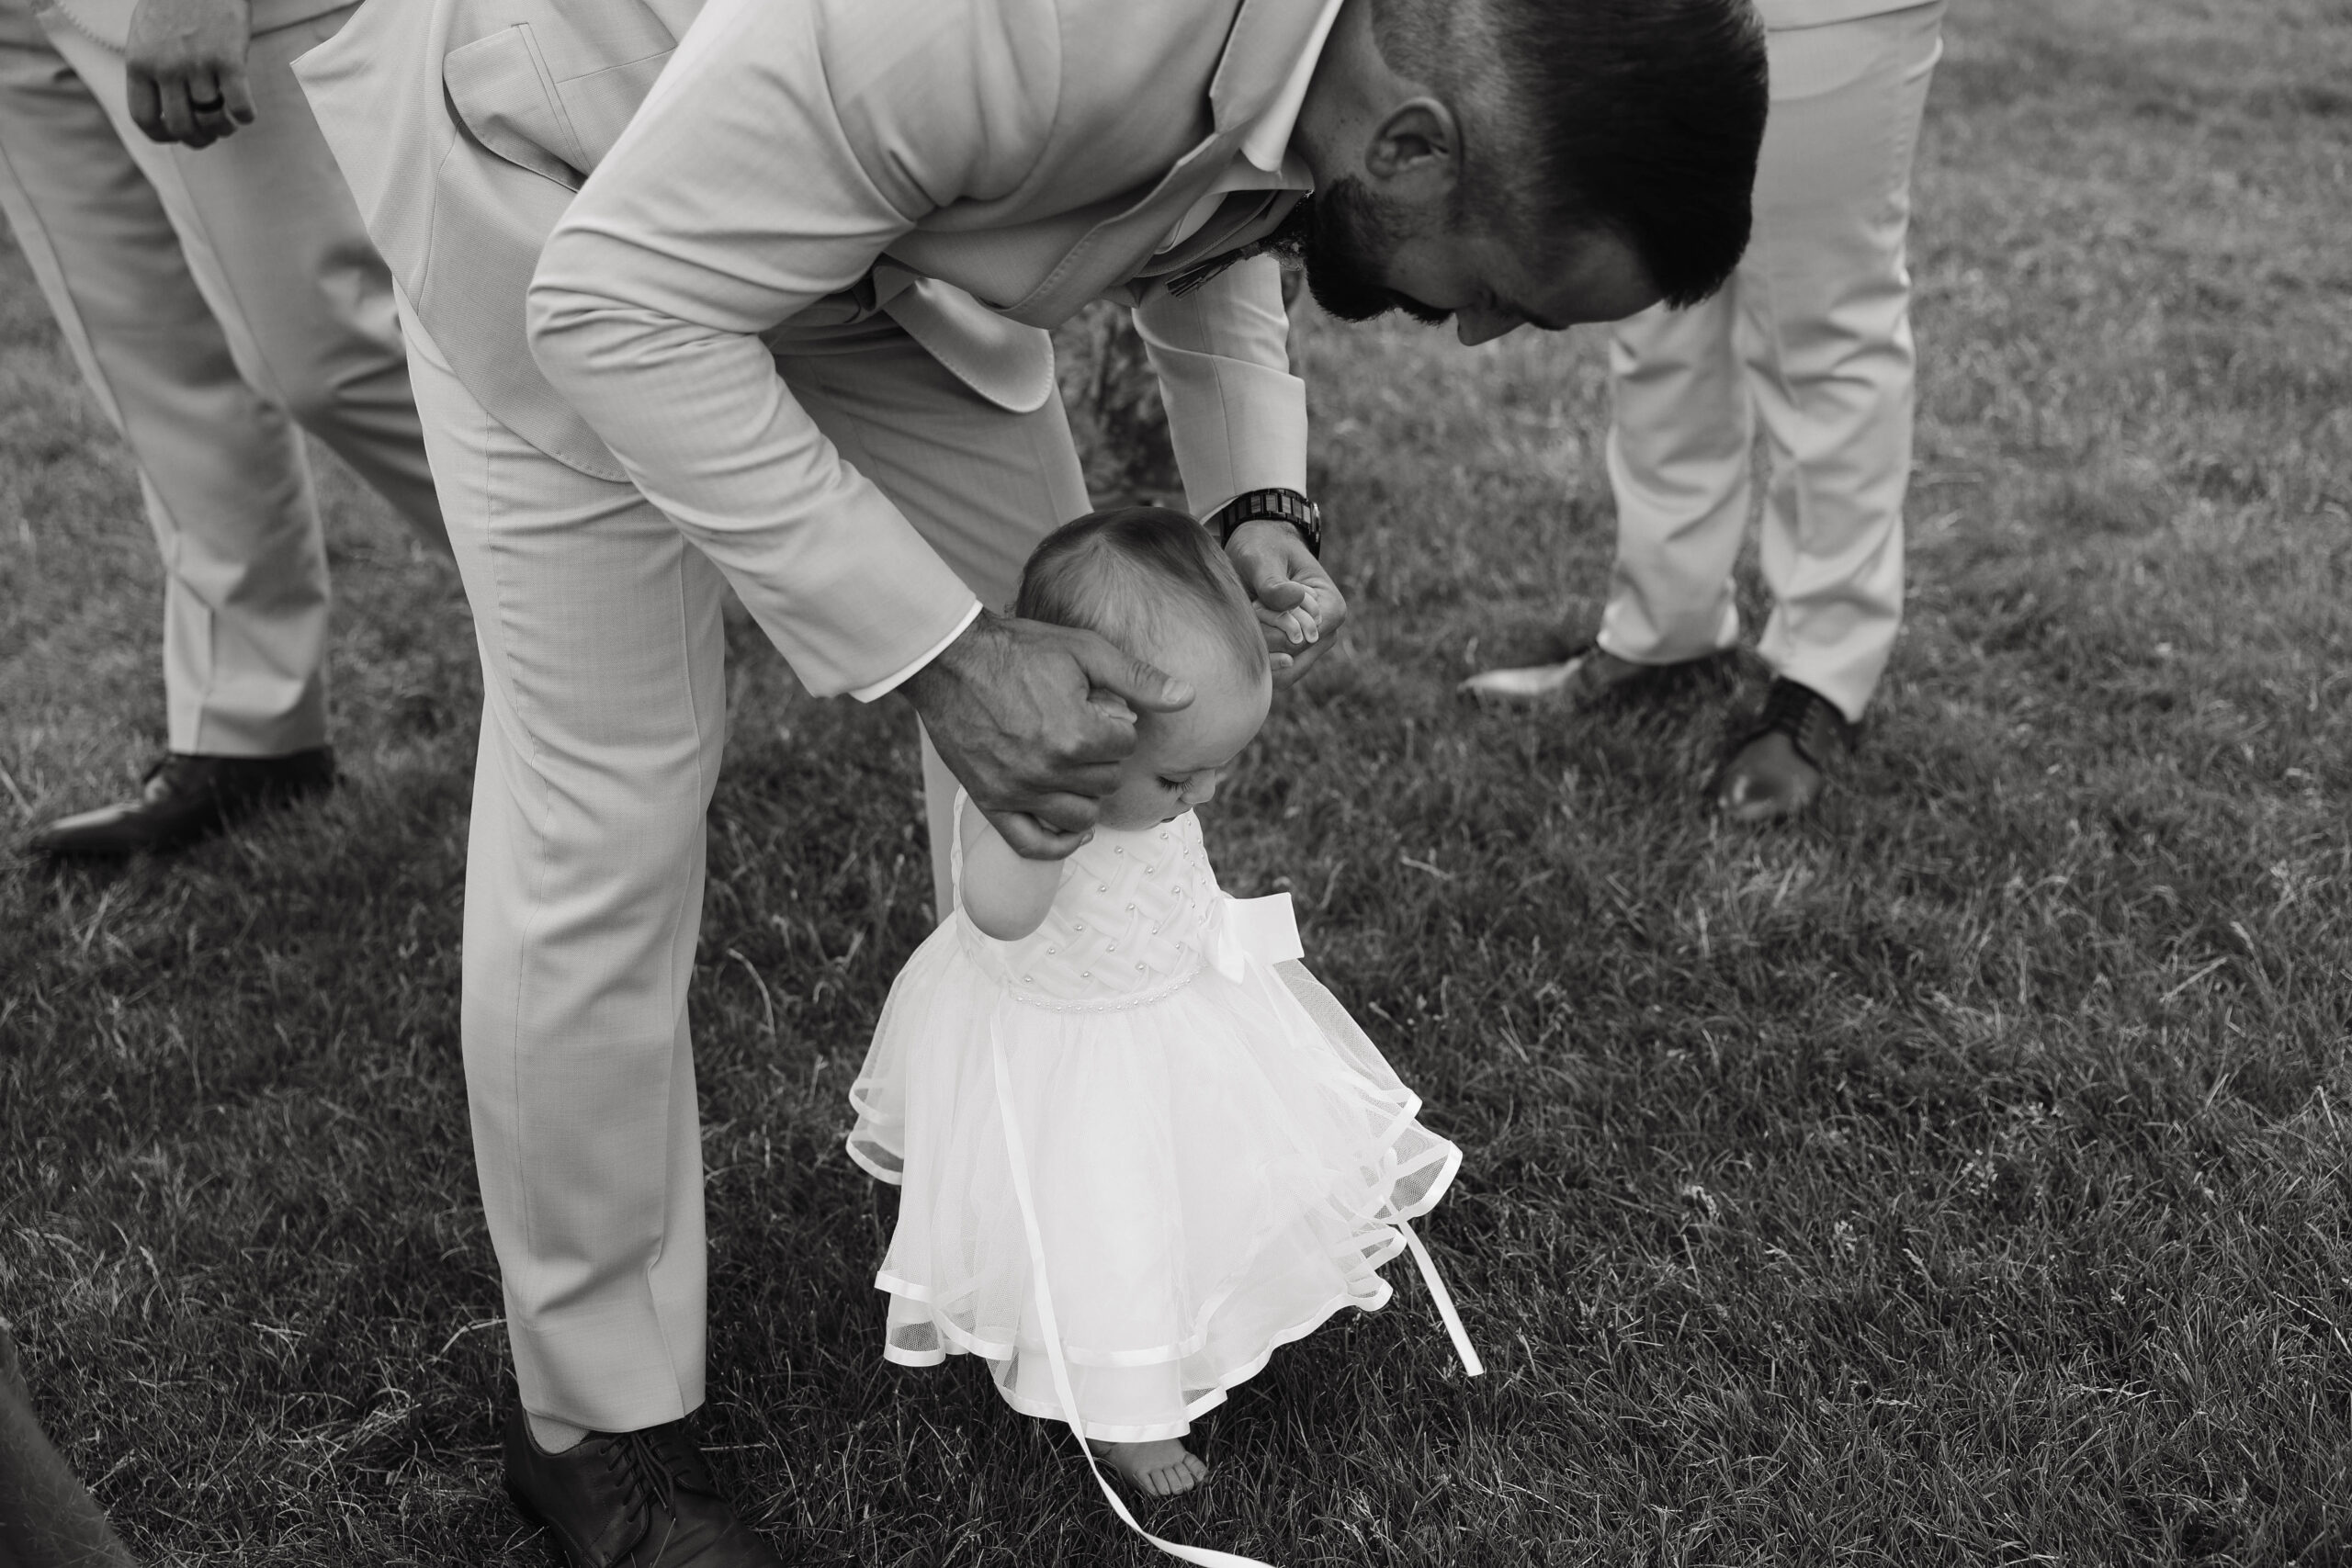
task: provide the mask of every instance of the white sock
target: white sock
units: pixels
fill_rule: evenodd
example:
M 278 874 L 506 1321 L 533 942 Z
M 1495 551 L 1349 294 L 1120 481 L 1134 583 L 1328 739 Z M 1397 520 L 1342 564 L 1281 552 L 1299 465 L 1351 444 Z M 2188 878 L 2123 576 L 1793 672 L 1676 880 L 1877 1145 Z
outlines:
M 566 1451 L 579 1444 L 587 1434 L 588 1429 L 556 1418 L 526 1412 L 526 1418 L 532 1437 L 542 1450 L 551 1453 Z

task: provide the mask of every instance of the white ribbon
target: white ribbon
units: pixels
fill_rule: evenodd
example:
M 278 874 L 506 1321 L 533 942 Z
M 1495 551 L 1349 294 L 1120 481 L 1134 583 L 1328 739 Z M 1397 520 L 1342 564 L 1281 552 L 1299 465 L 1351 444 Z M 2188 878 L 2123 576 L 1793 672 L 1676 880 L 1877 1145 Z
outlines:
M 1223 1551 L 1170 1541 L 1144 1529 L 1103 1476 L 1085 1432 L 1068 1369 L 1049 1288 L 1043 1239 L 1026 1169 L 1025 1152 L 1013 1107 L 1009 1073 L 1000 1035 L 992 1021 L 989 1029 L 996 1088 L 1016 1200 L 1019 1204 L 1032 1265 L 1040 1332 L 1044 1339 L 1054 1386 L 1065 1419 L 1077 1438 L 1101 1490 L 1118 1517 L 1159 1550 L 1180 1560 L 1206 1568 L 1272 1568 L 1261 1561 Z
M 1069 1371 L 1049 1285 L 1045 1247 L 1027 1169 L 1024 1143 L 1020 1133 L 1001 1033 L 991 1020 L 989 1034 L 994 1079 L 1015 1197 L 1020 1210 L 1034 1278 L 1038 1323 L 1057 1397 L 1103 1495 L 1119 1519 L 1162 1552 L 1204 1568 L 1272 1568 L 1259 1559 L 1170 1541 L 1144 1529 L 1105 1478 L 1087 1437 Z M 1226 977 L 1239 983 L 1250 958 L 1269 964 L 1303 957 L 1291 896 L 1287 892 L 1253 899 L 1225 899 L 1208 945 L 1210 961 Z M 1407 1222 L 1396 1221 L 1468 1376 L 1482 1376 L 1484 1368 L 1469 1339 L 1455 1305 L 1423 1243 Z
M 1408 1222 L 1400 1218 L 1393 1222 L 1405 1238 L 1420 1275 L 1435 1303 L 1447 1332 L 1468 1376 L 1482 1376 L 1485 1370 L 1469 1339 L 1453 1302 L 1421 1240 Z
M 1238 984 L 1244 977 L 1247 960 L 1253 958 L 1269 966 L 1283 961 L 1303 959 L 1304 953 L 1296 924 L 1291 893 L 1285 892 L 1250 899 L 1223 898 L 1216 925 L 1208 942 L 1210 963 L 1227 979 Z

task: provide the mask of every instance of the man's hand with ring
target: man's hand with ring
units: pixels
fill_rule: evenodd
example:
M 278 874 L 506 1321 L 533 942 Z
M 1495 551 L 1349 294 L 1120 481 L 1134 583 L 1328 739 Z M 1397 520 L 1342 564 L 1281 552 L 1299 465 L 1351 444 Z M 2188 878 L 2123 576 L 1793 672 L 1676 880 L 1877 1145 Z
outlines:
M 935 748 L 982 811 L 1018 853 L 1032 859 L 1057 859 L 1074 852 L 1095 823 L 1101 797 L 1116 788 L 1120 763 L 1136 745 L 1135 710 L 1170 712 L 1190 704 L 1193 690 L 1089 631 L 982 613 L 958 638 L 901 687 L 915 705 Z
M 1347 614 L 1346 602 L 1328 571 L 1307 547 L 1297 529 L 1285 521 L 1265 517 L 1243 523 L 1232 530 L 1226 546 L 1228 558 L 1252 599 L 1266 637 L 1276 686 L 1288 686 L 1329 649 Z
M 200 149 L 226 137 L 256 118 L 244 72 L 250 35 L 249 0 L 140 0 L 131 20 L 126 54 L 129 111 L 134 123 L 152 140 Z

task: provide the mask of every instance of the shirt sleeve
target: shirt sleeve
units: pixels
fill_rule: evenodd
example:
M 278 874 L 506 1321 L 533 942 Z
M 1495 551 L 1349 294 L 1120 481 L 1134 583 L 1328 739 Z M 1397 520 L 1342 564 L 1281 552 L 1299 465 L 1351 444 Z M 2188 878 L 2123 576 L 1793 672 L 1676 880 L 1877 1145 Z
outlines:
M 871 703 L 889 694 L 927 665 L 958 637 L 980 615 L 982 607 L 976 600 L 949 632 L 930 648 L 882 680 L 855 689 L 849 694 L 860 703 Z
M 1162 389 L 1171 438 L 1190 510 L 1204 518 L 1244 491 L 1272 487 L 1306 491 L 1307 425 L 1304 383 L 1290 372 L 1287 348 L 1288 319 L 1282 301 L 1279 265 L 1271 256 L 1260 256 L 1232 265 L 1184 295 L 1173 295 L 1156 284 L 1135 308 L 1135 321 Z
M 1023 73 L 1013 62 L 1055 51 L 1031 0 L 711 0 L 626 132 L 584 185 L 543 250 L 527 304 L 531 346 L 541 371 L 609 446 L 639 490 L 720 568 L 808 688 L 820 696 L 892 684 L 967 625 L 978 601 L 881 491 L 844 461 L 787 387 L 761 335 L 820 302 L 859 288 L 884 248 L 940 206 L 1011 188 L 1039 155 L 1054 113 L 1050 72 Z

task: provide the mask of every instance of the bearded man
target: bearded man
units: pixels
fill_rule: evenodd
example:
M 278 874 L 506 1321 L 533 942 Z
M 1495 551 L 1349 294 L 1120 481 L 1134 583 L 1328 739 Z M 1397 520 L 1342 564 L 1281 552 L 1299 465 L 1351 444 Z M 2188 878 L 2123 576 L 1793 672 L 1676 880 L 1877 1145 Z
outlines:
M 1766 102 L 1762 34 L 1742 0 L 377 0 L 300 72 L 400 289 L 434 466 L 480 634 L 486 693 L 467 890 L 462 1026 L 476 1147 L 521 1395 L 504 1436 L 509 1487 L 582 1563 L 777 1562 L 717 1495 L 680 1422 L 703 1401 L 705 1237 L 687 995 L 704 885 L 704 828 L 725 728 L 719 598 L 729 583 L 813 694 L 906 700 L 937 750 L 926 768 L 936 847 L 957 780 L 1021 853 L 1053 858 L 1080 842 L 1136 735 L 1120 708 L 1180 708 L 1190 693 L 1094 636 L 999 615 L 1033 542 L 1087 506 L 1043 331 L 1106 294 L 1131 304 L 1160 378 L 1188 496 L 1266 611 L 1329 604 L 1322 640 L 1276 661 L 1301 674 L 1344 614 L 1306 495 L 1305 394 L 1288 370 L 1275 255 L 1295 254 L 1326 309 L 1352 320 L 1399 308 L 1478 344 L 1528 323 L 1553 330 L 1707 295 L 1738 260 Z

